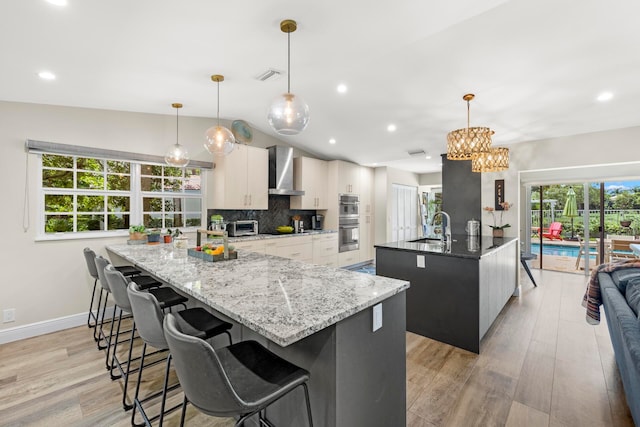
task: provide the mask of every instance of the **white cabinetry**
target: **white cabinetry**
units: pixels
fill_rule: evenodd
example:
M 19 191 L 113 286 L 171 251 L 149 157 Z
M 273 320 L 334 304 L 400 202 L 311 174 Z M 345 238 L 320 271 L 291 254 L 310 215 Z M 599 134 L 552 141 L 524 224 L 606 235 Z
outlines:
M 366 262 L 374 258 L 374 217 L 373 203 L 374 197 L 373 193 L 374 183 L 374 169 L 367 167 L 361 167 L 360 192 L 360 262 Z
M 242 241 L 230 243 L 230 246 L 233 246 L 238 249 L 265 254 L 265 240 L 249 240 L 247 241 Z
M 330 233 L 326 234 L 318 234 L 312 236 L 313 256 L 313 263 L 315 264 L 336 267 L 338 266 L 338 237 L 337 233 Z
M 337 161 L 338 167 L 338 193 L 360 194 L 360 166 L 353 163 L 342 161 Z
M 301 261 L 309 263 L 313 262 L 312 247 L 312 243 L 311 236 L 294 236 L 296 237 L 281 238 L 273 239 L 274 243 L 275 255 L 285 258 Z
M 238 145 L 233 152 L 226 156 L 214 159 L 215 167 L 208 180 L 207 193 L 208 209 L 240 209 L 263 210 L 268 209 L 268 150 L 244 145 Z
M 327 162 L 322 160 L 306 157 L 294 158 L 294 189 L 306 191 L 304 196 L 290 196 L 290 208 L 295 209 L 326 210 L 328 207 L 327 190 L 328 168 Z

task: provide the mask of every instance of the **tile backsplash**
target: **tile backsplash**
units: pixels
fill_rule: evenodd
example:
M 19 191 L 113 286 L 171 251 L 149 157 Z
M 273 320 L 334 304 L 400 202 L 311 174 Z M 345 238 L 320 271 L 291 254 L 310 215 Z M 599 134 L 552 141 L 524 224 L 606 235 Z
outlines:
M 259 233 L 275 233 L 278 226 L 285 225 L 292 225 L 292 216 L 299 215 L 304 225 L 304 229 L 311 229 L 311 219 L 312 215 L 316 214 L 316 210 L 304 210 L 290 209 L 290 196 L 273 195 L 269 195 L 268 206 L 268 210 L 232 210 L 208 209 L 207 214 L 207 220 L 212 215 L 218 214 L 223 216 L 225 222 L 240 220 L 258 220 Z

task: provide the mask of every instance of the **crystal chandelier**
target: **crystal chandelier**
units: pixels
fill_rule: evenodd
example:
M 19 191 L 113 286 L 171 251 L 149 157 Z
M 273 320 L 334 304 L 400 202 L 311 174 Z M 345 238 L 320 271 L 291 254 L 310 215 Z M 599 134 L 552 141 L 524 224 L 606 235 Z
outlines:
M 177 167 L 183 167 L 187 166 L 190 160 L 189 154 L 186 148 L 179 144 L 178 139 L 178 114 L 179 110 L 183 105 L 179 103 L 173 103 L 172 107 L 176 109 L 176 144 L 170 147 L 166 153 L 164 158 L 167 165 Z
M 230 130 L 220 125 L 219 110 L 220 93 L 219 86 L 220 82 L 224 81 L 224 76 L 220 75 L 212 75 L 211 80 L 217 83 L 217 125 L 208 129 L 205 134 L 206 141 L 204 145 L 205 147 L 211 154 L 219 156 L 224 156 L 231 153 L 235 146 L 235 138 Z
M 474 99 L 475 95 L 471 94 L 465 94 L 463 98 L 467 103 L 467 127 L 449 132 L 447 136 L 447 159 L 452 160 L 471 160 L 473 155 L 490 152 L 491 144 L 491 135 L 494 133 L 487 127 L 469 127 L 469 119 L 470 101 Z

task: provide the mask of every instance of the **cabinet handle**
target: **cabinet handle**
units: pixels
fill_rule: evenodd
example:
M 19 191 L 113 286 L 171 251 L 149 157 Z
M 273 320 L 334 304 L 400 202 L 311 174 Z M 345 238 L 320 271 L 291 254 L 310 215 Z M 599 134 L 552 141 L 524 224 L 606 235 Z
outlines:
M 299 256 L 300 255 L 299 251 L 298 253 L 292 253 L 291 256 Z
M 243 205 L 246 206 L 247 206 L 247 196 L 245 193 L 244 197 L 244 201 Z
M 252 204 L 252 196 L 250 193 L 249 198 L 249 206 L 253 205 Z

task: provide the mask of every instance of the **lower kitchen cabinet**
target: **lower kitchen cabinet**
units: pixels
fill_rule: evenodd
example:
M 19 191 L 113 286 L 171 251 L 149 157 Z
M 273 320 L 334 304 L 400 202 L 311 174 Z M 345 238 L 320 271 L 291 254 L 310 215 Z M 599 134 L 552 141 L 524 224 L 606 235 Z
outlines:
M 336 233 L 329 234 L 320 234 L 312 236 L 313 258 L 313 264 L 337 267 L 338 265 L 338 237 Z
M 356 264 L 360 262 L 360 250 L 352 250 L 354 251 L 343 252 L 338 254 L 338 263 L 339 267 L 342 267 L 351 265 Z
M 311 236 L 297 236 L 293 237 L 273 239 L 275 244 L 275 255 L 285 258 L 292 259 L 309 263 L 313 262 L 312 245 Z
M 250 251 L 265 254 L 266 245 L 265 244 L 265 240 L 252 240 L 248 241 L 241 241 L 230 243 L 230 245 L 238 249 Z

